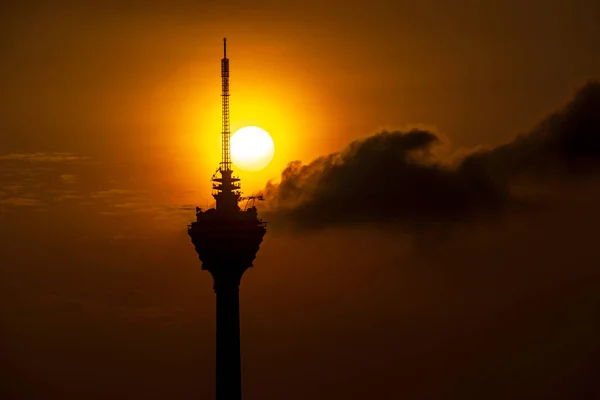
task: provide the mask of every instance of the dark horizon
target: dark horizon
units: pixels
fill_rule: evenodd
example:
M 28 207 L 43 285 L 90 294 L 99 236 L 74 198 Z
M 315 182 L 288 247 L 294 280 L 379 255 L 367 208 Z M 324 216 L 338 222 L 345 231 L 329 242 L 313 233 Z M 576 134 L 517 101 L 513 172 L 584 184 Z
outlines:
M 3 62 L 0 69 L 3 90 L 0 130 L 0 399 L 190 399 L 215 397 L 216 308 L 212 277 L 202 268 L 186 230 L 199 208 L 213 203 L 210 179 L 221 158 L 221 86 L 219 65 L 225 36 L 231 67 L 231 133 L 245 126 L 258 126 L 269 133 L 275 145 L 272 161 L 259 171 L 245 171 L 233 163 L 233 173 L 241 178 L 243 197 L 262 192 L 265 201 L 255 205 L 269 226 L 252 267 L 245 272 L 240 287 L 242 395 L 244 400 L 299 399 L 599 399 L 596 373 L 600 351 L 600 254 L 597 250 L 600 191 L 600 5 L 594 1 L 448 1 L 300 2 L 233 2 L 226 3 L 180 1 L 67 4 L 24 2 L 1 5 Z

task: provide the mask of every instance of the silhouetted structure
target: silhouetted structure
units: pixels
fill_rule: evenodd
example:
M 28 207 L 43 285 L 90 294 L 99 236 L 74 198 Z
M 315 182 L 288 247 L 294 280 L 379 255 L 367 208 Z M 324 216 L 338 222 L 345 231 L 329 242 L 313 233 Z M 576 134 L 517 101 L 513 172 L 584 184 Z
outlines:
M 217 304 L 216 371 L 216 400 L 241 400 L 241 391 L 240 328 L 239 323 L 239 287 L 242 276 L 246 269 L 251 267 L 266 231 L 266 223 L 258 219 L 256 207 L 252 206 L 243 210 L 238 205 L 241 198 L 239 178 L 233 176 L 231 167 L 230 154 L 229 101 L 229 61 L 226 55 L 226 39 L 224 39 L 224 56 L 221 62 L 222 90 L 222 160 L 218 169 L 212 179 L 216 207 L 205 211 L 196 207 L 196 221 L 188 226 L 188 231 L 202 264 L 202 269 L 209 271 L 213 278 Z M 255 197 L 245 198 L 254 201 Z

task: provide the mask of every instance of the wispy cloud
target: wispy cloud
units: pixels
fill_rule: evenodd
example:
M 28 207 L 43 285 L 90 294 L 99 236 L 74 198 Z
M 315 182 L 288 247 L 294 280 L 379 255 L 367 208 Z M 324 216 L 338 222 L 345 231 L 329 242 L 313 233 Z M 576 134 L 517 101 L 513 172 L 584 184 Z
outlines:
M 11 197 L 4 199 L 0 200 L 0 204 L 4 204 L 8 205 L 28 207 L 34 206 L 38 206 L 41 204 L 39 200 L 33 198 L 27 197 Z
M 142 193 L 139 191 L 130 190 L 124 189 L 107 189 L 109 190 L 100 191 L 96 192 L 91 195 L 91 197 L 96 198 L 104 198 L 104 199 L 113 197 L 117 196 L 130 195 Z
M 129 202 L 125 203 L 117 204 L 113 207 L 119 208 L 128 209 L 143 209 L 148 208 L 148 204 L 146 203 L 140 203 Z
M 2 187 L 3 190 L 10 193 L 17 193 L 22 192 L 25 188 L 24 186 L 20 185 L 7 185 Z
M 176 217 L 182 217 L 189 218 L 195 209 L 195 206 L 187 204 L 179 205 L 154 204 L 149 202 L 125 202 L 123 203 L 115 204 L 110 211 L 103 212 L 100 214 L 113 216 L 120 215 L 143 214 L 150 215 L 152 220 L 157 220 L 168 219 Z
M 82 199 L 84 195 L 81 189 L 76 187 L 79 182 L 78 176 L 69 171 L 75 165 L 88 158 L 71 153 L 63 152 L 18 152 L 6 154 L 0 154 L 0 189 L 3 193 L 2 197 L 7 197 L 2 203 L 8 206 L 30 206 L 44 204 L 53 201 L 62 201 L 74 199 Z M 77 190 L 62 190 L 66 188 Z
M 62 174 L 61 176 L 60 174 L 60 179 L 63 183 L 68 184 L 73 184 L 77 183 L 78 179 L 76 175 L 70 174 Z
M 110 211 L 102 211 L 101 210 L 100 215 L 111 216 L 117 216 L 122 215 L 121 213 Z
M 55 201 L 63 201 L 79 199 L 83 199 L 84 197 L 82 196 L 70 194 L 63 194 L 65 195 L 61 195 L 54 198 Z
M 156 213 L 153 219 L 158 220 L 176 218 L 183 218 L 187 220 L 193 216 L 195 210 L 195 206 L 185 205 L 164 205 L 157 208 Z
M 59 152 L 39 152 L 31 153 L 19 152 L 17 153 L 12 153 L 8 154 L 0 155 L 0 160 L 10 160 L 21 161 L 36 162 L 43 163 L 48 162 L 52 163 L 57 162 L 62 162 L 77 161 L 87 159 L 87 157 L 82 157 L 71 153 Z

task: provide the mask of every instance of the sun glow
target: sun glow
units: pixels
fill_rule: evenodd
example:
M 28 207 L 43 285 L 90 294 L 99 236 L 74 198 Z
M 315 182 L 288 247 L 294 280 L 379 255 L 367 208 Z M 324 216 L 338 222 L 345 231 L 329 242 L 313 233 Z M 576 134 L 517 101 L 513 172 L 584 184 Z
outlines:
M 231 138 L 231 156 L 233 164 L 242 170 L 249 171 L 259 171 L 266 167 L 271 161 L 274 155 L 274 143 L 270 135 L 264 130 L 255 126 L 246 126 L 236 131 Z

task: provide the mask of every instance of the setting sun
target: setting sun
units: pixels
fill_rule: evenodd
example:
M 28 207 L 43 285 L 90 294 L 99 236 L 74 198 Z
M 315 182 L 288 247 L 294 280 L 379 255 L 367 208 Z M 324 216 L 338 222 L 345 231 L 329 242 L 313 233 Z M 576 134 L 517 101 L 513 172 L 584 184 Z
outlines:
M 246 171 L 257 171 L 266 167 L 271 161 L 274 155 L 274 143 L 270 135 L 264 130 L 255 126 L 246 126 L 236 131 L 231 138 L 231 152 L 232 162 L 239 168 Z

